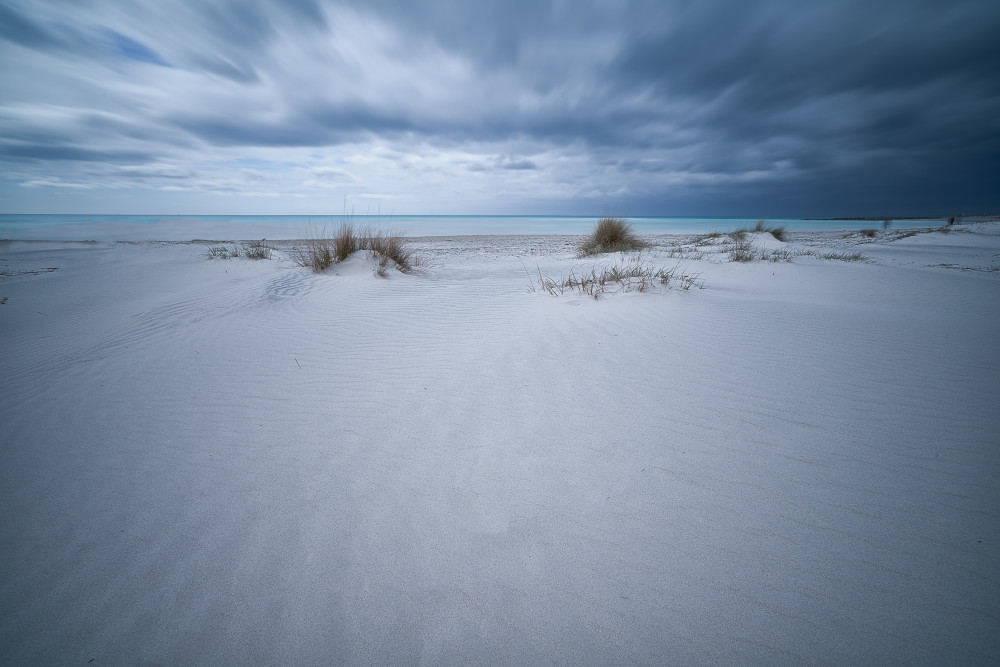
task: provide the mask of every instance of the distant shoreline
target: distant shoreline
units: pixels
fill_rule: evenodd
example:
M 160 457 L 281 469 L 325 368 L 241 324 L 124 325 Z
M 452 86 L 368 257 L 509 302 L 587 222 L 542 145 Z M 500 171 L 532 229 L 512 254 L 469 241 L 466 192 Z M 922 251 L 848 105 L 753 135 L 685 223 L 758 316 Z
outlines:
M 955 221 L 974 219 L 977 221 L 982 220 L 1000 219 L 1000 215 L 992 214 L 976 214 L 970 215 L 962 214 L 964 215 L 946 216 L 867 216 L 802 218 L 803 220 L 818 221 L 867 221 L 904 220 L 919 221 L 947 220 L 955 217 Z
M 323 233 L 323 222 L 304 216 L 206 216 L 202 218 L 162 218 L 155 216 L 113 216 L 106 218 L 85 215 L 19 216 L 0 214 L 0 239 L 123 241 L 185 241 L 193 239 L 295 239 Z M 593 218 L 512 216 L 472 217 L 395 216 L 387 219 L 377 219 L 373 225 L 391 227 L 408 236 L 465 236 L 521 234 L 588 234 L 594 223 Z M 870 216 L 861 218 L 771 218 L 772 223 L 785 227 L 787 231 L 849 231 L 882 226 L 886 219 L 891 227 L 916 227 L 949 224 L 950 218 L 917 217 L 911 218 Z M 629 217 L 636 234 L 704 234 L 751 226 L 757 218 L 663 218 Z M 998 220 L 999 216 L 960 216 L 954 222 L 965 223 Z M 358 217 L 353 220 L 362 225 L 369 221 L 369 217 Z

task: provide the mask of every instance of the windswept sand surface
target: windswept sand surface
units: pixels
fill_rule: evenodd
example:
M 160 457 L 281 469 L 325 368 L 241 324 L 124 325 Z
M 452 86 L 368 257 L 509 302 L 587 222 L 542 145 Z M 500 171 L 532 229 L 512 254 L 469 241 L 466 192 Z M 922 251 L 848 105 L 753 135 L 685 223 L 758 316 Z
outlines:
M 700 273 L 704 287 L 604 295 L 546 294 L 537 282 L 615 262 L 615 258 L 576 259 L 573 237 L 462 237 L 414 240 L 425 265 L 414 274 L 378 278 L 359 256 L 326 275 L 314 275 L 288 261 L 284 243 L 271 261 L 206 260 L 202 244 L 110 244 L 6 243 L 0 249 L 0 411 L 0 662 L 8 664 L 394 664 L 991 663 L 1000 656 L 1000 227 L 986 224 L 908 237 L 794 233 L 786 245 L 759 234 L 758 247 L 790 251 L 792 262 L 729 263 L 719 244 L 659 236 L 646 262 Z M 827 252 L 864 253 L 868 263 L 820 259 Z

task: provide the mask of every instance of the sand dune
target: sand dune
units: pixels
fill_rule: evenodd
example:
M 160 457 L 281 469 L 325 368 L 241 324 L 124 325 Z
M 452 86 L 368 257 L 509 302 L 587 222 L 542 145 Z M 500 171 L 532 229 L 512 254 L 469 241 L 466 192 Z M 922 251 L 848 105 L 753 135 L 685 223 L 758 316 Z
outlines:
M 1000 660 L 1000 270 L 1000 224 L 979 224 L 944 234 L 791 234 L 786 244 L 757 234 L 758 248 L 788 250 L 792 262 L 729 262 L 721 244 L 684 237 L 655 237 L 644 262 L 700 273 L 704 288 L 550 296 L 536 282 L 617 261 L 608 257 L 577 259 L 572 236 L 415 238 L 423 268 L 379 279 L 360 255 L 319 276 L 290 262 L 284 241 L 272 261 L 207 260 L 197 243 L 0 245 L 0 424 L 0 647 L 8 664 L 195 664 L 463 663 L 576 664 L 984 662 Z M 863 253 L 869 261 L 822 259 L 830 253 Z

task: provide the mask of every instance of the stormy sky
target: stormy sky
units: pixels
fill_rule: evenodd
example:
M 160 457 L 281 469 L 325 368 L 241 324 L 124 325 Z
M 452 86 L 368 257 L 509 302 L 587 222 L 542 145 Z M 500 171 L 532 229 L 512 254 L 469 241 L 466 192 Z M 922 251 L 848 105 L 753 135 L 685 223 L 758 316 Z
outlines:
M 566 214 L 806 216 L 903 215 L 1000 212 L 1000 3 L 995 0 L 641 1 L 363 2 L 217 0 L 0 0 L 0 213 L 327 214 L 345 211 L 408 214 Z

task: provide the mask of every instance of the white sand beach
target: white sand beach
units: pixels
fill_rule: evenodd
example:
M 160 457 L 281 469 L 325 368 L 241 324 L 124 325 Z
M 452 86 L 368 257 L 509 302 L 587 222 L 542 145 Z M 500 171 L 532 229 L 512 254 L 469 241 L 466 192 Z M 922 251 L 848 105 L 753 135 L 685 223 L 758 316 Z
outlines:
M 0 660 L 10 665 L 224 664 L 982 664 L 1000 662 L 1000 222 L 917 233 L 789 233 L 784 243 L 765 233 L 750 235 L 756 247 L 783 261 L 730 262 L 726 240 L 657 235 L 638 260 L 697 278 L 686 290 L 678 280 L 641 291 L 610 286 L 599 299 L 572 289 L 551 295 L 540 283 L 629 260 L 618 256 L 576 257 L 577 236 L 437 237 L 411 240 L 422 264 L 413 272 L 375 276 L 374 262 L 357 255 L 319 275 L 290 261 L 290 242 L 276 242 L 272 260 L 206 259 L 207 243 L 4 242 L 0 252 Z

